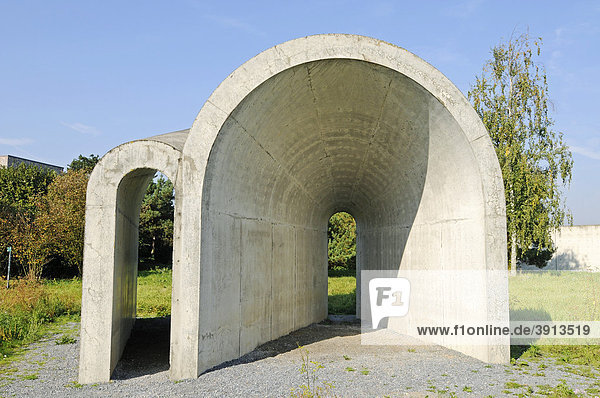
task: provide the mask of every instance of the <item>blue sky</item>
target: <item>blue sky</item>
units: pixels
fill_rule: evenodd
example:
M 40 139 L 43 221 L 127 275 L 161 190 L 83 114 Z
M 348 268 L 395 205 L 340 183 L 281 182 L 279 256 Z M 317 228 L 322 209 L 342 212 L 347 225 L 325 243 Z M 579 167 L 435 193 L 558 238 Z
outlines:
M 423 58 L 444 73 L 465 94 L 490 55 L 490 48 L 516 31 L 528 30 L 532 36 L 541 36 L 544 42 L 542 57 L 548 76 L 556 130 L 562 131 L 572 150 L 575 163 L 571 188 L 565 193 L 576 224 L 600 224 L 600 85 L 598 77 L 600 52 L 600 1 L 363 1 L 299 2 L 220 1 L 56 1 L 0 0 L 0 154 L 11 154 L 64 166 L 80 154 L 102 154 L 123 142 L 189 127 L 208 96 L 229 73 L 258 53 L 283 41 L 317 33 L 350 33 L 371 36 L 401 46 Z

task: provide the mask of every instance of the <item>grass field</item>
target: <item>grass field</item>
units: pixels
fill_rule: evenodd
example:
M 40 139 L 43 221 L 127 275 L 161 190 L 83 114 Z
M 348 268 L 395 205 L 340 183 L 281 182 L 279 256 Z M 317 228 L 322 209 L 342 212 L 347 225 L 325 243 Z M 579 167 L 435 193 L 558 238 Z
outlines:
M 529 319 L 542 320 L 535 317 L 560 321 L 600 321 L 600 273 L 570 272 L 551 272 L 529 272 L 521 273 L 509 279 L 509 289 L 511 320 L 525 320 Z
M 0 358 L 11 353 L 20 346 L 35 340 L 48 331 L 52 324 L 79 319 L 81 303 L 81 281 L 77 279 L 39 282 L 17 281 L 8 291 L 3 288 L 0 297 Z M 525 319 L 533 315 L 550 320 L 600 320 L 600 274 L 565 272 L 559 273 L 540 273 L 522 274 L 511 278 L 509 284 L 511 319 Z M 138 278 L 138 301 L 137 312 L 139 317 L 159 317 L 169 315 L 171 310 L 171 270 L 158 268 L 150 271 L 140 271 Z M 513 347 L 512 352 L 513 357 L 534 358 L 542 356 L 555 357 L 560 363 L 592 365 L 600 369 L 600 346 L 543 346 Z M 355 291 L 356 279 L 350 272 L 335 272 L 329 277 L 328 294 L 330 314 L 354 314 L 356 303 Z
M 11 289 L 5 289 L 6 282 L 0 278 L 1 293 L 0 298 L 0 359 L 9 357 L 18 347 L 36 340 L 52 329 L 54 325 L 70 321 L 76 321 L 80 320 L 82 280 L 76 279 L 35 282 L 23 280 L 11 281 Z M 140 271 L 138 277 L 138 295 L 137 312 L 139 317 L 160 317 L 169 315 L 171 310 L 171 270 L 159 268 L 149 271 Z
M 510 316 L 511 320 L 583 321 L 600 321 L 600 273 L 574 272 L 526 272 L 510 278 L 509 283 Z M 515 358 L 534 359 L 542 357 L 550 357 L 555 358 L 558 364 L 580 365 L 588 365 L 600 370 L 600 345 L 534 345 L 532 346 L 511 346 L 511 356 Z

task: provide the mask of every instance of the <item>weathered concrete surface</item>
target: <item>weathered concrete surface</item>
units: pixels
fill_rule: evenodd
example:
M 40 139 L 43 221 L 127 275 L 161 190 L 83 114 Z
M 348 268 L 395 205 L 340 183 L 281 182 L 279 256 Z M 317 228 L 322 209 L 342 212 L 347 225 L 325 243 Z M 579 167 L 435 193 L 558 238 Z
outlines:
M 405 50 L 374 39 L 349 35 L 318 35 L 291 41 L 266 50 L 240 67 L 219 85 L 200 111 L 182 148 L 164 142 L 139 141 L 118 147 L 104 157 L 92 176 L 87 196 L 102 198 L 88 205 L 84 262 L 84 334 L 90 333 L 87 322 L 103 326 L 101 330 L 82 342 L 80 381 L 107 381 L 125 343 L 133 315 L 130 290 L 135 286 L 134 243 L 142 184 L 148 169 L 159 170 L 171 177 L 176 189 L 176 208 L 171 341 L 171 379 L 193 378 L 206 369 L 249 352 L 260 344 L 327 317 L 327 221 L 333 212 L 344 210 L 354 214 L 358 227 L 358 267 L 364 269 L 506 269 L 506 237 L 503 187 L 498 163 L 487 132 L 467 100 L 439 71 Z M 432 304 L 442 306 L 448 324 L 460 320 L 467 314 L 471 322 L 508 322 L 507 280 L 490 276 L 464 301 L 450 297 Z M 488 362 L 504 362 L 509 360 L 508 345 L 454 348 Z M 125 213 L 130 223 L 115 230 L 115 214 Z M 118 184 L 125 184 L 122 192 L 134 199 L 128 204 L 119 204 Z M 110 340 L 111 361 L 100 347 Z M 113 248 L 118 232 L 116 245 L 126 245 L 127 256 Z M 470 289 L 455 280 L 449 290 Z
M 544 269 L 557 270 L 575 270 L 600 272 L 600 225 L 580 225 L 578 226 L 563 226 L 552 235 L 553 241 L 556 248 L 552 258 L 548 264 Z

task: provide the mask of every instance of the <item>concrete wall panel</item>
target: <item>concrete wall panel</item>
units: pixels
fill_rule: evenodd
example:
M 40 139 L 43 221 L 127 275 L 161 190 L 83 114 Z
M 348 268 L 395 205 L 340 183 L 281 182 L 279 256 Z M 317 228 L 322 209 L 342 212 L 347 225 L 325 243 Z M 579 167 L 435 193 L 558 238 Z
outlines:
M 296 309 L 295 302 L 296 270 L 296 262 L 295 227 L 287 225 L 273 225 L 273 254 L 272 259 L 273 263 L 272 268 L 272 297 L 273 301 L 272 322 L 272 336 L 284 336 L 294 330 L 294 314 Z
M 272 225 L 269 223 L 251 220 L 242 220 L 241 241 L 241 305 L 242 323 L 240 333 L 240 352 L 244 353 L 252 350 L 260 344 L 271 340 L 272 291 L 273 287 L 272 280 L 272 258 L 273 250 Z
M 240 325 L 242 321 L 240 289 L 242 281 L 242 268 L 240 252 L 242 240 L 241 221 L 230 216 L 218 213 L 209 215 L 206 224 L 210 230 L 212 244 L 203 246 L 204 261 L 210 265 L 202 268 L 201 279 L 208 282 L 203 284 L 203 288 L 200 292 L 201 299 L 204 304 L 200 309 L 200 317 L 205 320 L 199 324 L 199 350 L 203 362 L 199 365 L 207 369 L 220 363 L 224 360 L 238 358 L 240 350 Z
M 585 226 L 564 226 L 554 233 L 552 237 L 556 250 L 551 260 L 545 268 L 552 269 L 576 270 L 587 271 L 592 271 L 596 272 L 600 271 L 600 225 Z

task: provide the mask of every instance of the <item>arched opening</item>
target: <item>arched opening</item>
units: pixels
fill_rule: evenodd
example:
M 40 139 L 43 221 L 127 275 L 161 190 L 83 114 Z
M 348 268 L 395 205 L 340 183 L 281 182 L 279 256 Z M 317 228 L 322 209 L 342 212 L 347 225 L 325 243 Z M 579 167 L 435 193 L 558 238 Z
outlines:
M 133 306 L 135 310 L 130 335 L 124 347 L 123 352 L 112 374 L 112 379 L 124 379 L 169 370 L 171 312 L 173 241 L 173 226 L 175 205 L 174 188 L 168 177 L 161 173 L 150 169 L 142 169 L 133 172 L 124 177 L 117 192 L 117 203 L 121 210 L 118 217 L 126 222 L 117 224 L 117 242 L 122 239 L 128 242 L 127 251 L 122 253 L 130 271 L 129 294 L 133 294 Z M 131 200 L 126 207 L 122 199 L 127 202 L 125 195 L 132 195 L 133 190 L 135 201 Z M 137 251 L 137 261 L 132 260 Z
M 356 222 L 353 216 L 346 212 L 336 212 L 329 218 L 327 235 L 328 243 L 328 310 L 329 318 L 335 320 L 344 320 L 349 321 L 357 318 L 357 286 L 356 282 L 358 269 L 356 262 L 357 255 L 356 250 Z

